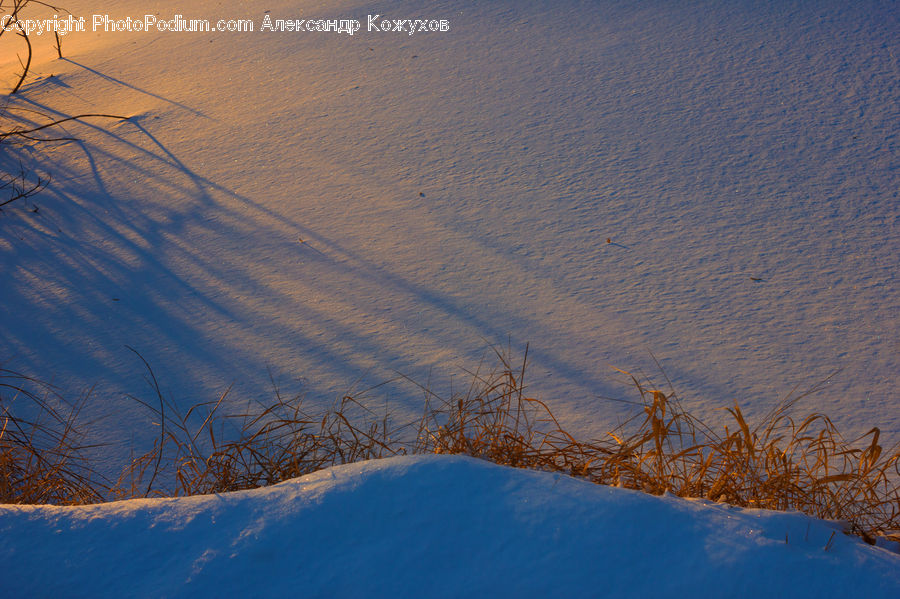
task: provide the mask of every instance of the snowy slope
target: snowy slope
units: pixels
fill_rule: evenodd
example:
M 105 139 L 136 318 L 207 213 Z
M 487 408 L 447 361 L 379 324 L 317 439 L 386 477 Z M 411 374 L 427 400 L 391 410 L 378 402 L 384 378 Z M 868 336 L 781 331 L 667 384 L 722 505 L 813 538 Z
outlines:
M 78 508 L 0 506 L 0 561 L 6 597 L 134 597 L 462 597 L 485 596 L 524 597 L 673 597 L 704 596 L 754 598 L 763 596 L 888 598 L 900 595 L 900 556 L 835 532 L 833 527 L 802 515 L 749 510 L 595 485 L 564 476 L 506 468 L 462 456 L 419 456 L 341 466 L 261 490 L 177 499 L 138 500 Z
M 23 207 L 0 214 L 0 364 L 55 382 L 73 396 L 93 385 L 98 402 L 86 409 L 106 440 L 154 434 L 148 419 L 124 394 L 148 395 L 143 366 L 124 346 L 133 346 L 149 361 L 173 401 L 183 406 L 215 397 L 234 381 L 233 402 L 271 398 L 268 370 L 284 390 L 324 406 L 352 385 L 362 389 L 402 373 L 445 390 L 447 378 L 476 365 L 487 343 L 531 345 L 531 393 L 550 401 L 565 423 L 585 435 L 601 435 L 627 410 L 600 397 L 635 398 L 610 366 L 658 375 L 649 353 L 656 355 L 688 408 L 713 419 L 736 399 L 752 417 L 766 411 L 795 386 L 808 387 L 840 369 L 823 391 L 801 402 L 800 411 L 822 410 L 852 434 L 880 424 L 888 437 L 900 438 L 897 259 L 900 254 L 900 110 L 898 13 L 890 3 L 548 2 L 396 2 L 384 7 L 356 0 L 325 2 L 128 2 L 107 9 L 114 18 L 151 12 L 162 17 L 256 19 L 254 33 L 84 33 L 65 39 L 66 61 L 46 53 L 33 66 L 39 76 L 10 104 L 62 114 L 97 111 L 129 115 L 132 120 L 68 125 L 80 143 L 34 147 L 25 158 L 54 177 L 35 214 Z M 264 12 L 275 18 L 354 18 L 448 18 L 451 31 L 425 34 L 260 32 Z M 422 395 L 412 386 L 386 386 L 372 398 L 401 417 L 418 412 Z M 102 12 L 94 3 L 74 0 L 66 5 L 76 16 Z

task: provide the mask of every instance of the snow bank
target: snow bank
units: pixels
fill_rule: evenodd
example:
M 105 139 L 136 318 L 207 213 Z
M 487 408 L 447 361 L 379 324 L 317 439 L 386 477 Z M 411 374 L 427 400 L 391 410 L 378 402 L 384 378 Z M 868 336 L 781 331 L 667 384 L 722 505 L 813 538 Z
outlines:
M 830 524 L 798 514 L 751 510 L 594 485 L 562 475 L 513 469 L 459 456 L 415 456 L 374 461 L 333 468 L 264 489 L 178 499 L 133 500 L 83 508 L 0 506 L 0 566 L 6 597 L 253 597 L 440 597 L 495 596 L 518 597 L 652 596 L 791 597 L 860 596 L 871 598 L 900 597 L 900 556 L 839 533 Z

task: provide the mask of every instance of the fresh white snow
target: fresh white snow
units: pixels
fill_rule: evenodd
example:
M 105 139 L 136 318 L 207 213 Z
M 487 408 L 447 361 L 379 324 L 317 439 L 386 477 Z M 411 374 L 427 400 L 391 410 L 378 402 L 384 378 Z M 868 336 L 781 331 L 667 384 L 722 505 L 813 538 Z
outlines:
M 843 534 L 836 527 L 799 514 L 751 510 L 600 486 L 561 475 L 514 469 L 460 456 L 420 456 L 389 459 L 337 467 L 264 489 L 191 498 L 134 500 L 88 507 L 0 506 L 0 560 L 6 597 L 486 597 L 712 597 L 753 598 L 772 596 L 894 598 L 900 594 L 900 556 Z

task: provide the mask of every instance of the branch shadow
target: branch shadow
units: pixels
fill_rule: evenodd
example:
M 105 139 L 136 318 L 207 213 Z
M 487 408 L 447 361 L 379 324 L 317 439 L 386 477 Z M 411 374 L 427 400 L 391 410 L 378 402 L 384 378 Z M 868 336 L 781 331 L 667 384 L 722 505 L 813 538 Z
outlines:
M 38 172 L 53 173 L 54 180 L 35 214 L 0 215 L 0 269 L 5 310 L 0 318 L 0 355 L 4 364 L 70 388 L 95 386 L 103 405 L 89 415 L 123 434 L 135 434 L 122 416 L 140 409 L 124 396 L 142 393 L 143 366 L 124 346 L 135 347 L 154 368 L 166 394 L 184 409 L 212 398 L 233 383 L 232 402 L 265 401 L 273 396 L 266 373 L 271 370 L 276 381 L 290 380 L 288 392 L 303 393 L 311 401 L 327 405 L 355 383 L 368 388 L 395 376 L 396 371 L 423 381 L 434 366 L 453 371 L 458 365 L 423 363 L 406 351 L 403 330 L 389 331 L 364 321 L 380 316 L 369 302 L 382 295 L 429 311 L 444 327 L 418 334 L 474 364 L 487 343 L 523 349 L 531 340 L 530 359 L 598 394 L 609 394 L 609 381 L 570 364 L 562 356 L 541 347 L 538 339 L 520 338 L 518 330 L 538 335 L 554 335 L 545 325 L 520 314 L 474 309 L 463 301 L 400 274 L 329 236 L 197 173 L 156 137 L 149 114 L 139 114 L 122 123 L 71 123 L 89 132 L 91 140 L 32 146 L 28 158 Z M 379 388 L 379 397 L 390 398 L 392 412 L 418 416 L 422 391 L 400 382 Z M 67 116 L 33 99 L 24 96 L 16 101 L 44 115 Z M 79 65 L 99 76 L 145 93 L 141 89 Z M 142 431 L 144 441 L 154 438 L 154 430 Z M 201 112 L 161 99 L 198 116 Z M 139 197 L 127 196 L 127 189 L 139 192 Z

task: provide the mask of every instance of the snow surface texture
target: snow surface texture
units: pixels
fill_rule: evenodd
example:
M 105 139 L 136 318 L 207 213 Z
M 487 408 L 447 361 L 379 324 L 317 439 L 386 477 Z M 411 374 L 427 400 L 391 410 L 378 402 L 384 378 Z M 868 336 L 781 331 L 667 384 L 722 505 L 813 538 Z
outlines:
M 544 399 L 579 435 L 603 435 L 628 409 L 601 396 L 637 399 L 610 366 L 661 377 L 649 354 L 654 352 L 689 411 L 714 420 L 737 399 L 751 419 L 769 410 L 798 383 L 803 389 L 840 370 L 823 391 L 800 402 L 799 412 L 823 411 L 850 435 L 881 425 L 888 439 L 900 437 L 897 374 L 900 370 L 900 196 L 900 65 L 899 15 L 893 3 L 549 2 L 392 2 L 383 7 L 360 1 L 235 3 L 124 1 L 109 9 L 111 17 L 253 18 L 255 33 L 86 33 L 64 39 L 65 60 L 53 60 L 49 38 L 32 67 L 37 75 L 10 104 L 62 115 L 98 111 L 132 116 L 129 121 L 66 125 L 82 142 L 33 148 L 28 160 L 54 179 L 35 204 L 0 213 L 0 355 L 1 365 L 52 381 L 73 397 L 91 385 L 99 401 L 86 409 L 105 439 L 154 438 L 149 418 L 125 393 L 151 398 L 142 364 L 124 345 L 136 348 L 152 365 L 168 397 L 183 407 L 217 397 L 231 382 L 233 402 L 272 398 L 268 370 L 283 389 L 324 407 L 351 387 L 364 388 L 404 373 L 443 392 L 449 376 L 476 365 L 487 343 L 531 346 L 530 393 Z M 267 33 L 257 30 L 266 11 L 274 18 L 431 18 L 451 21 L 447 33 Z M 419 413 L 422 394 L 412 386 L 388 385 L 372 395 L 400 417 Z M 93 2 L 65 2 L 76 16 L 100 12 Z M 15 56 L 5 55 L 3 74 L 14 72 Z
M 388 459 L 333 468 L 264 489 L 178 499 L 133 500 L 89 507 L 0 506 L 0 565 L 6 597 L 489 597 L 765 597 L 769 596 L 894 598 L 900 595 L 900 557 L 801 514 L 751 510 L 596 485 L 561 475 L 514 469 L 460 456 L 420 456 Z

